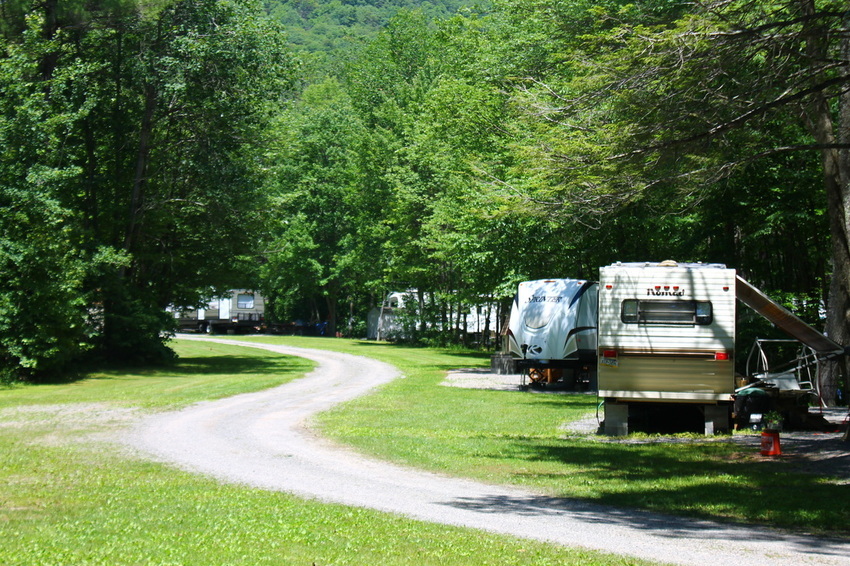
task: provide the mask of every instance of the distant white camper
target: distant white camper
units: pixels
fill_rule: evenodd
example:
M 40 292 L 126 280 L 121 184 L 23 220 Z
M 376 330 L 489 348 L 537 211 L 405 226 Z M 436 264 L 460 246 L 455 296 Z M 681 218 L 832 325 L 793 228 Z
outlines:
M 404 337 L 404 330 L 398 318 L 397 314 L 399 310 L 404 308 L 405 301 L 414 296 L 417 290 L 410 290 L 405 292 L 395 292 L 389 293 L 381 306 L 372 308 L 367 315 L 367 338 L 371 340 L 394 340 Z
M 389 293 L 381 306 L 372 308 L 367 315 L 367 339 L 374 340 L 395 340 L 409 338 L 411 328 L 405 328 L 402 315 L 411 304 L 417 307 L 418 297 L 418 292 L 415 288 L 402 292 L 393 292 Z M 487 332 L 492 335 L 491 325 L 495 318 L 491 305 L 485 303 L 486 299 L 482 299 L 482 304 L 470 307 L 459 315 L 456 311 L 450 315 L 450 325 L 471 334 L 481 334 Z M 419 317 L 414 320 L 408 318 L 407 325 L 414 324 L 419 327 Z M 444 326 L 440 323 L 426 322 L 427 327 L 435 326 L 440 329 Z M 432 296 L 428 293 L 423 293 L 423 300 L 430 301 Z M 413 314 L 417 311 L 414 307 Z
M 595 374 L 598 284 L 590 281 L 571 279 L 546 279 L 519 283 L 512 307 L 507 335 L 509 352 L 516 360 L 521 371 L 531 379 L 532 384 L 553 383 L 564 377 L 563 370 L 572 370 L 574 378 L 586 367 L 591 374 L 580 377 L 590 387 Z
M 649 402 L 698 404 L 703 411 L 707 432 L 717 429 L 728 429 L 730 409 L 735 388 L 734 374 L 736 310 L 736 272 L 721 264 L 682 264 L 670 261 L 658 263 L 618 263 L 600 269 L 599 296 L 598 372 L 599 396 L 605 398 L 605 431 L 609 434 L 626 434 L 630 405 Z

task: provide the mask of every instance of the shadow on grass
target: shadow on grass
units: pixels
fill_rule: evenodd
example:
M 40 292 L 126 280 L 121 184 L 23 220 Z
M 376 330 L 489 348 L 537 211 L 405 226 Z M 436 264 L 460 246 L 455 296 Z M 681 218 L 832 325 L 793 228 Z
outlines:
M 514 457 L 530 461 L 546 461 L 569 464 L 564 473 L 546 473 L 524 472 L 521 476 L 547 478 L 546 485 L 556 486 L 559 478 L 565 482 L 561 496 L 571 496 L 569 481 L 575 481 L 577 467 L 581 482 L 592 486 L 589 500 L 602 505 L 619 506 L 718 520 L 735 520 L 838 534 L 850 536 L 850 485 L 827 482 L 814 475 L 793 472 L 784 461 L 761 461 L 752 454 L 741 451 L 740 447 L 718 442 L 684 442 L 672 445 L 664 443 L 633 445 L 588 441 L 566 442 L 557 446 L 517 441 L 512 448 Z
M 218 355 L 220 356 L 182 357 L 164 365 L 155 367 L 112 367 L 84 376 L 88 379 L 98 380 L 118 379 L 131 375 L 164 378 L 173 378 L 178 379 L 185 376 L 208 375 L 239 375 L 276 373 L 294 371 L 303 367 L 299 360 L 286 357 L 258 357 L 247 355 Z
M 447 506 L 496 514 L 505 514 L 509 513 L 540 518 L 542 529 L 549 525 L 557 530 L 559 524 L 558 517 L 573 519 L 578 518 L 585 522 L 632 528 L 666 538 L 677 539 L 684 537 L 695 537 L 705 540 L 714 540 L 721 544 L 728 541 L 748 541 L 761 536 L 765 536 L 764 532 L 757 533 L 744 529 L 734 531 L 726 530 L 722 524 L 714 524 L 703 521 L 682 521 L 679 517 L 636 509 L 624 508 L 618 501 L 616 506 L 556 497 L 530 495 L 526 496 L 491 496 L 480 498 L 460 498 L 442 503 Z M 830 538 L 813 538 L 800 531 L 799 536 L 790 533 L 782 538 L 799 549 L 812 555 L 845 559 L 847 539 L 837 536 Z M 765 563 L 770 563 L 766 556 Z
M 173 365 L 183 373 L 202 374 L 219 374 L 223 373 L 230 374 L 247 374 L 283 372 L 302 367 L 303 362 L 289 357 L 278 357 L 260 358 L 252 356 L 226 355 L 227 356 L 185 357 L 181 358 Z

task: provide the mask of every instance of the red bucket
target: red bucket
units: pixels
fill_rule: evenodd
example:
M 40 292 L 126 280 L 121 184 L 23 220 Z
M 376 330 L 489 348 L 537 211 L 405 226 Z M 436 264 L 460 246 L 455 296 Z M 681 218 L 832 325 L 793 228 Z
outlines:
M 773 431 L 763 431 L 761 438 L 761 454 L 764 456 L 774 456 L 781 455 L 781 450 L 779 432 Z

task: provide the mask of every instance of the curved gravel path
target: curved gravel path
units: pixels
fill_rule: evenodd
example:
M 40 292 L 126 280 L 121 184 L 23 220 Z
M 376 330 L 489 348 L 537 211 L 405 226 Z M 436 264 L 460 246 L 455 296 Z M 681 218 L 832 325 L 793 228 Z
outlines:
M 429 521 L 462 526 L 674 564 L 701 565 L 850 565 L 850 542 L 783 533 L 767 529 L 731 526 L 631 510 L 617 509 L 432 474 L 365 458 L 315 435 L 306 426 L 313 415 L 401 376 L 394 367 L 371 359 L 332 352 L 199 337 L 191 337 L 298 356 L 319 362 L 317 370 L 305 377 L 273 389 L 194 405 L 183 410 L 150 416 L 134 428 L 126 441 L 159 460 L 227 481 L 296 494 L 303 497 L 375 509 Z

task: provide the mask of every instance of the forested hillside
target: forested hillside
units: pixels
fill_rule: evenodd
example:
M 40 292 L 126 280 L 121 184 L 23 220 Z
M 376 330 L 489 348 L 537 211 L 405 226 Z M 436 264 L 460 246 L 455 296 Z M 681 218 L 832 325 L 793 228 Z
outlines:
M 0 260 L 7 293 L 0 301 L 0 351 L 6 375 L 40 376 L 87 351 L 145 351 L 138 343 L 156 341 L 167 322 L 158 314 L 167 303 L 196 304 L 218 287 L 251 285 L 268 295 L 274 317 L 326 320 L 332 330 L 361 333 L 367 310 L 387 291 L 417 289 L 424 300 L 413 338 L 443 342 L 463 339 L 458 314 L 481 302 L 499 303 L 512 295 L 518 281 L 546 277 L 598 277 L 598 267 L 615 261 L 676 260 L 726 263 L 846 345 L 850 315 L 850 70 L 846 5 L 836 0 L 603 1 L 494 0 L 487 11 L 459 11 L 460 2 L 424 2 L 387 18 L 398 3 L 224 0 L 163 0 L 155 6 L 130 2 L 101 5 L 20 0 L 2 5 L 4 52 L 0 61 L 2 232 Z M 324 51 L 334 66 L 304 64 L 311 51 Z M 353 50 L 347 36 L 363 38 Z
M 430 19 L 445 18 L 455 13 L 462 7 L 488 5 L 490 0 L 265 0 L 265 8 L 272 18 L 284 25 L 291 43 L 294 47 L 308 51 L 339 52 L 361 44 L 366 40 L 372 38 L 401 10 L 420 10 Z

